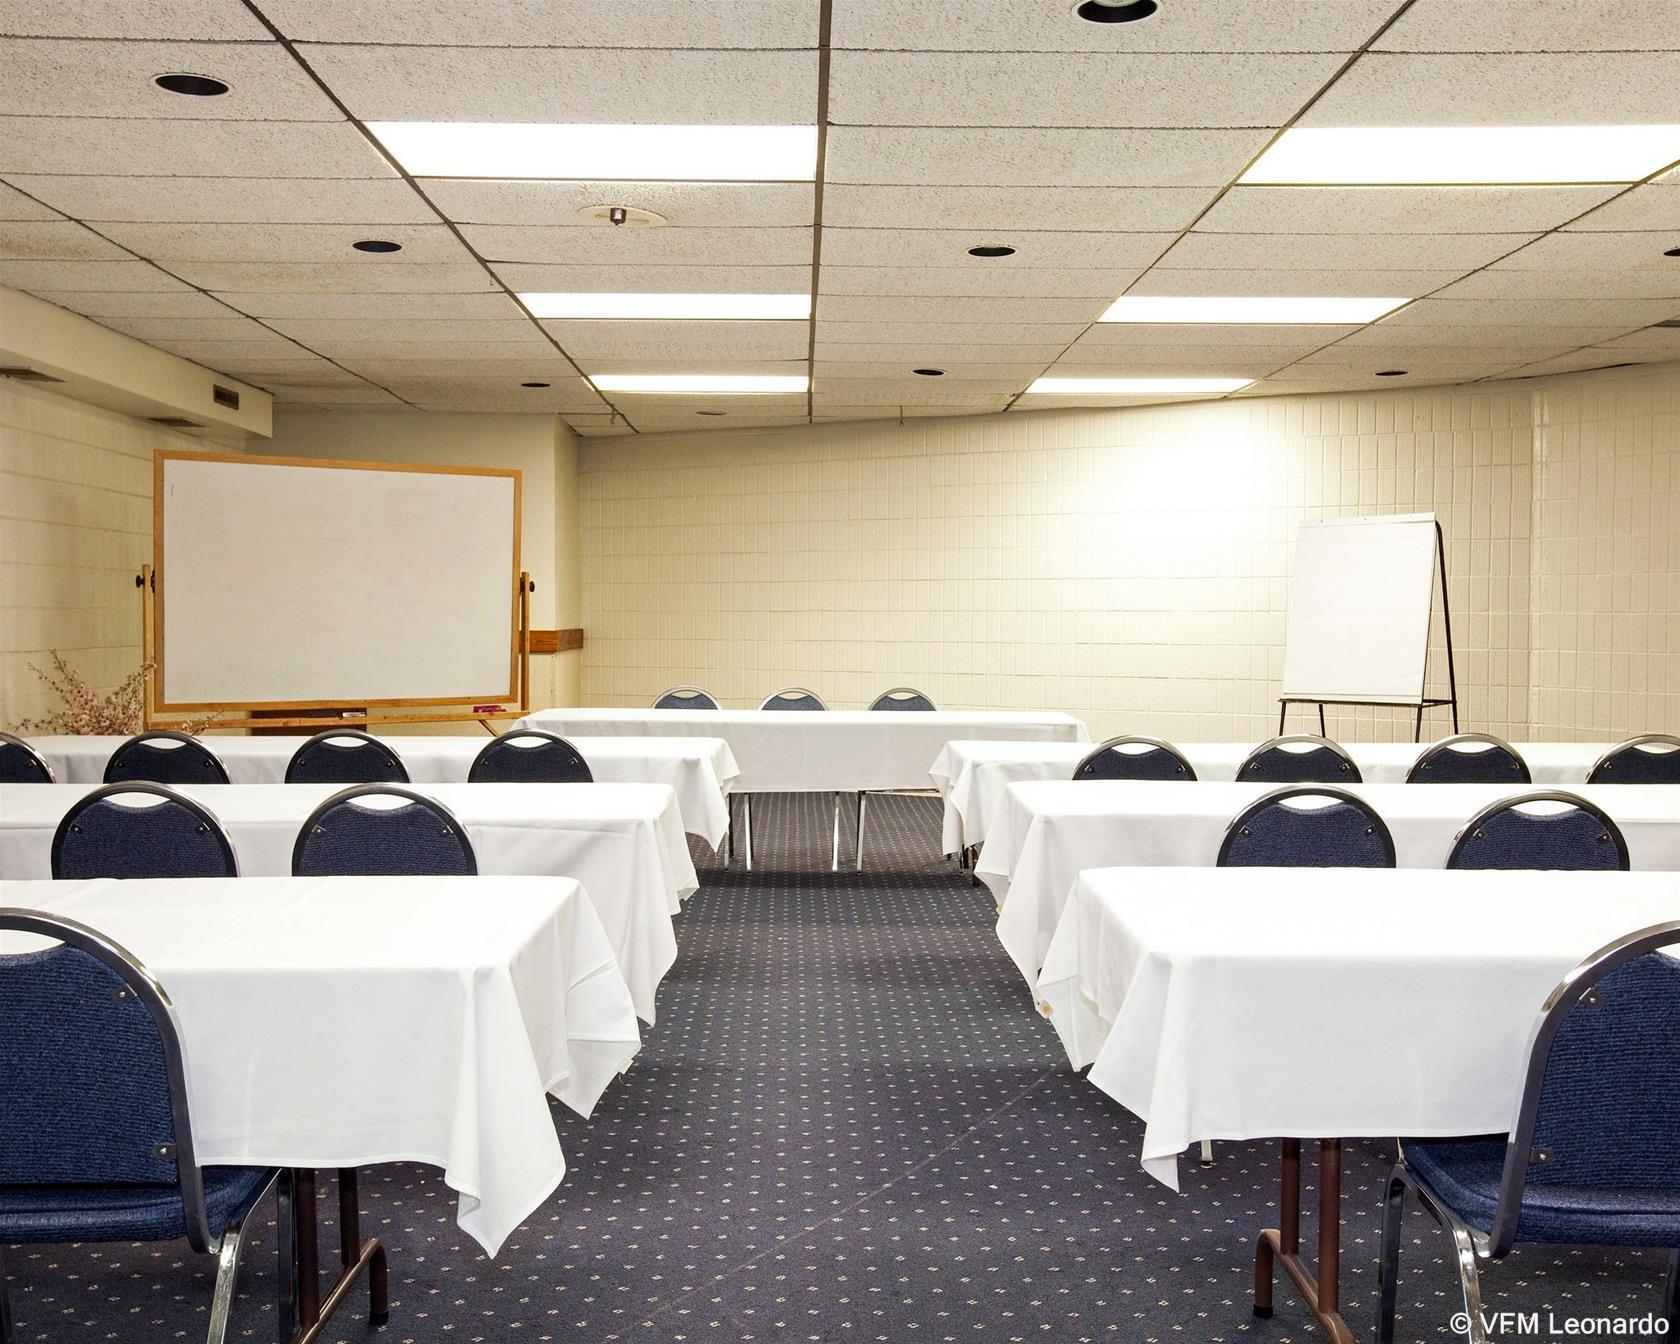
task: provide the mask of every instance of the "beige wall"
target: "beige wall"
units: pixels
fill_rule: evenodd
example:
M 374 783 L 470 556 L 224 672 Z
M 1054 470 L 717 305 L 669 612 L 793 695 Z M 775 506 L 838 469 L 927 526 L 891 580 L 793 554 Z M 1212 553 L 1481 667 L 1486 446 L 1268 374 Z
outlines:
M 952 706 L 1065 708 L 1087 718 L 1095 735 L 1138 730 L 1189 739 L 1255 739 L 1273 730 L 1294 527 L 1306 517 L 1435 510 L 1446 528 L 1464 726 L 1516 737 L 1600 737 L 1680 725 L 1680 548 L 1675 542 L 1680 451 L 1680 368 L 1670 366 L 1468 388 L 1280 398 L 1114 411 L 1080 411 L 586 441 L 581 480 L 586 704 L 644 703 L 666 685 L 692 680 L 743 706 L 786 683 L 807 683 L 838 706 L 859 706 L 889 684 L 914 684 Z M 1410 734 L 1398 712 L 1350 709 L 1332 715 L 1331 732 L 1366 739 Z

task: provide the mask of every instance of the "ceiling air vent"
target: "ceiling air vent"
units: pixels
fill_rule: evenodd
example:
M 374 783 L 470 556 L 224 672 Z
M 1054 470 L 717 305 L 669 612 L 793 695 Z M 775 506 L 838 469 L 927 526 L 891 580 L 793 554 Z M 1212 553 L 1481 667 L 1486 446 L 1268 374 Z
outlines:
M 203 424 L 184 417 L 176 416 L 160 416 L 156 417 L 147 417 L 148 422 L 169 428 L 186 429 L 195 429 L 204 428 Z
M 212 389 L 213 400 L 216 405 L 235 410 L 239 409 L 240 403 L 240 395 L 236 390 L 219 385 L 213 384 Z
M 46 383 L 62 383 L 66 380 L 26 366 L 0 366 L 0 376 L 12 378 L 20 381 Z

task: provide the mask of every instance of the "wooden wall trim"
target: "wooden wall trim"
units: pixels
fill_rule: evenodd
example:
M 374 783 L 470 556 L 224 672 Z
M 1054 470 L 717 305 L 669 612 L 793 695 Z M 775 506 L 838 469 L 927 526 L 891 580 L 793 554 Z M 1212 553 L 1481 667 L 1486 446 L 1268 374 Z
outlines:
M 583 645 L 583 630 L 579 628 L 560 630 L 550 630 L 532 629 L 529 635 L 529 652 L 534 655 L 552 654 L 580 650 Z

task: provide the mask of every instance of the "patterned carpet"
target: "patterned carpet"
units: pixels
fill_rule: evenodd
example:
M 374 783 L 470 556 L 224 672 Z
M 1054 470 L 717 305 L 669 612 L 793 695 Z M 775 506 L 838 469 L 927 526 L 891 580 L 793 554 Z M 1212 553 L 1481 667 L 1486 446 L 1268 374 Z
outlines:
M 455 1196 L 432 1169 L 398 1165 L 364 1172 L 364 1228 L 383 1237 L 391 1255 L 391 1324 L 374 1332 L 348 1307 L 326 1337 L 341 1341 L 633 1341 L 872 1341 L 1085 1341 L 1303 1344 L 1324 1339 L 1295 1298 L 1280 1286 L 1276 1317 L 1260 1322 L 1249 1313 L 1253 1230 L 1276 1222 L 1274 1144 L 1222 1144 L 1212 1170 L 1188 1164 L 1182 1196 L 1146 1178 L 1136 1163 L 1142 1125 L 1071 1072 L 993 936 L 991 899 L 936 855 L 937 804 L 908 797 L 871 803 L 869 872 L 829 874 L 826 799 L 759 798 L 757 870 L 725 873 L 703 853 L 703 886 L 678 922 L 682 955 L 660 992 L 659 1019 L 633 1069 L 610 1089 L 590 1123 L 555 1108 L 571 1174 L 492 1263 L 455 1227 Z M 6 1259 L 20 1342 L 202 1339 L 213 1276 L 180 1245 L 15 1248 Z M 1489 1308 L 1627 1317 L 1659 1309 L 1666 1265 L 1659 1255 L 1542 1248 L 1518 1252 L 1484 1278 Z M 1344 1304 L 1359 1336 L 1369 1339 L 1375 1316 L 1378 1191 L 1393 1152 L 1386 1143 L 1351 1143 L 1345 1157 Z M 1414 1210 L 1403 1265 L 1401 1339 L 1446 1339 L 1459 1300 L 1443 1234 Z M 273 1232 L 263 1227 L 248 1249 L 230 1339 L 274 1339 Z M 330 1196 L 323 1199 L 324 1250 L 334 1246 Z

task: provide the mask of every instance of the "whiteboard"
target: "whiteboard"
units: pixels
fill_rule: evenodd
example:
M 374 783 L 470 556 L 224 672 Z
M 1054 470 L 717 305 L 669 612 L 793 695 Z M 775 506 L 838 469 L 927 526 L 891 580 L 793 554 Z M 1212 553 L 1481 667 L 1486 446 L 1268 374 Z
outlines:
M 520 477 L 518 471 L 186 454 L 160 450 L 154 460 L 157 685 L 159 709 L 307 707 L 455 703 L 512 699 L 516 695 Z
M 1282 695 L 1286 698 L 1333 701 L 1363 700 L 1412 704 L 1423 698 L 1436 558 L 1436 519 L 1433 513 L 1301 522 L 1299 526 L 1288 612 Z

